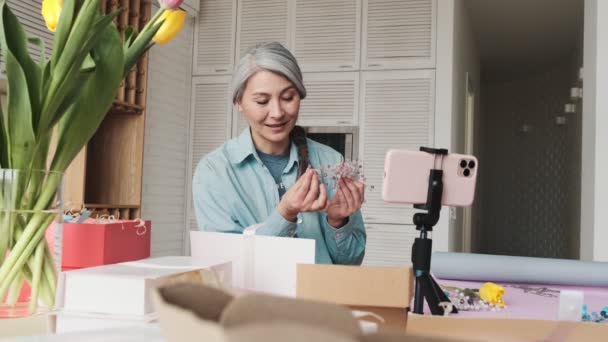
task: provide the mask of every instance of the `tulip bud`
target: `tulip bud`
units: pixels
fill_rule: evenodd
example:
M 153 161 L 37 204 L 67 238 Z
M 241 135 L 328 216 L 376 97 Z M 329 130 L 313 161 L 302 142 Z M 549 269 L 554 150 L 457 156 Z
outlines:
M 45 21 L 47 27 L 51 32 L 55 32 L 58 24 L 61 12 L 63 5 L 63 0 L 43 0 L 41 13 Z
M 170 10 L 166 10 L 158 20 L 157 22 L 164 20 L 163 24 L 154 36 L 153 41 L 157 43 L 162 45 L 167 43 L 177 35 L 181 30 L 184 25 L 186 17 L 186 12 L 181 10 L 174 11 Z
M 175 10 L 179 9 L 179 8 L 183 2 L 183 0 L 159 0 L 159 2 L 160 6 L 166 9 Z

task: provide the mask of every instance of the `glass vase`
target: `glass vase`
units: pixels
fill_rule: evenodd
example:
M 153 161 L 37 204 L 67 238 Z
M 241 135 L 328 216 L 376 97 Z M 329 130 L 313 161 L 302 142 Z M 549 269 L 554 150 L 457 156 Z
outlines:
M 41 170 L 26 170 L 0 169 L 0 318 L 14 318 L 31 316 L 47 312 L 54 307 L 58 273 L 61 263 L 61 245 L 63 213 L 62 193 L 63 173 Z

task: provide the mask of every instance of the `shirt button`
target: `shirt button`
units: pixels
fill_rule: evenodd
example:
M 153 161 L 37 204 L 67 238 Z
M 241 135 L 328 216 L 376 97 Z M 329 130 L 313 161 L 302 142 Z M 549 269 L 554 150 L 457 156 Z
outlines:
M 296 229 L 293 228 L 289 230 L 289 234 L 290 236 L 294 236 L 296 232 Z
M 342 238 L 343 234 L 342 232 L 338 232 L 337 234 L 336 232 L 336 237 L 338 238 Z
M 301 214 L 297 215 L 297 223 L 300 224 L 303 222 L 302 216 L 300 215 Z

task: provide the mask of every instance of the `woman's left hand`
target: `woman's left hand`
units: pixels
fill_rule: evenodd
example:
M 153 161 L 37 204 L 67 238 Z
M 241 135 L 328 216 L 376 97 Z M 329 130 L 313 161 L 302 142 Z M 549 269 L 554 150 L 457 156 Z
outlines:
M 340 178 L 338 182 L 336 193 L 334 197 L 329 204 L 327 210 L 328 223 L 333 227 L 338 228 L 343 226 L 346 222 L 347 218 L 357 212 L 361 207 L 364 200 L 364 184 L 353 180 L 349 178 Z

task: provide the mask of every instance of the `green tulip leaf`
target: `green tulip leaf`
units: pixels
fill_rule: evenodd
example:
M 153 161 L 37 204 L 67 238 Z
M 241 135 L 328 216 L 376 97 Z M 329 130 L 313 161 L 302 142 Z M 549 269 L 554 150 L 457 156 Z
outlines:
M 0 168 L 9 168 L 9 159 L 10 153 L 8 137 L 8 132 L 6 131 L 5 118 L 4 114 L 2 110 L 2 106 L 0 104 Z M 0 259 L 1 261 L 1 256 Z
M 69 107 L 59 123 L 58 137 L 59 137 L 57 149 L 51 165 L 51 170 L 58 171 L 64 171 L 82 148 L 91 138 L 102 122 L 114 99 L 123 74 L 124 56 L 122 40 L 115 26 L 110 24 L 100 35 L 100 41 L 92 50 L 91 55 L 96 65 L 95 70 L 91 72 L 91 76 L 82 86 L 78 97 L 73 104 Z
M 32 44 L 36 46 L 40 49 L 41 53 L 40 59 L 38 64 L 42 67 L 46 60 L 47 60 L 46 51 L 46 47 L 44 42 L 45 41 L 38 37 L 27 37 L 28 43 Z
M 54 69 L 62 55 L 63 51 L 68 39 L 75 18 L 77 14 L 77 0 L 65 0 L 63 6 L 57 28 L 54 37 L 54 44 L 53 51 L 51 59 L 51 68 Z
M 9 8 L 5 1 L 0 3 L 0 38 L 1 48 L 4 52 L 9 86 L 8 103 L 12 103 L 19 108 L 27 106 L 25 103 L 17 104 L 22 101 L 28 100 L 27 108 L 28 107 L 29 118 L 24 118 L 26 112 L 18 112 L 20 118 L 16 120 L 27 120 L 30 124 L 28 130 L 35 131 L 38 123 L 41 110 L 41 94 L 39 93 L 42 76 L 42 72 L 40 68 L 32 59 L 27 49 L 27 37 L 21 25 L 16 17 Z M 9 121 L 17 115 L 13 113 L 14 108 L 8 108 Z M 11 87 L 10 82 L 19 82 L 19 86 Z M 9 66 L 9 55 L 12 56 L 11 66 Z M 13 127 L 8 125 L 9 131 L 13 132 Z M 11 96 L 20 98 L 11 100 Z M 21 94 L 16 94 L 23 92 L 28 93 L 27 95 Z M 19 78 L 20 80 L 13 81 L 13 78 Z M 30 139 L 29 136 L 23 139 Z
M 92 48 L 100 43 L 101 33 L 109 27 L 114 25 L 112 22 L 119 12 L 117 11 L 107 15 L 100 15 L 88 30 L 88 34 L 84 43 L 78 43 L 70 40 L 66 46 L 70 48 L 78 44 L 79 50 L 78 54 L 74 59 L 71 65 L 65 66 L 68 68 L 64 73 L 60 73 L 61 66 L 58 66 L 52 73 L 48 90 L 49 91 L 44 93 L 46 96 L 43 108 L 43 117 L 41 120 L 42 124 L 40 126 L 41 130 L 51 128 L 64 115 L 63 108 L 65 108 L 64 101 L 72 101 L 69 94 L 74 94 L 75 90 L 80 89 L 82 80 L 81 73 L 84 61 L 89 54 Z
M 123 75 L 126 76 L 138 60 L 149 47 L 150 42 L 154 36 L 163 24 L 164 20 L 163 20 L 153 25 L 152 25 L 150 29 L 140 33 L 132 44 L 125 52 L 125 65 Z

